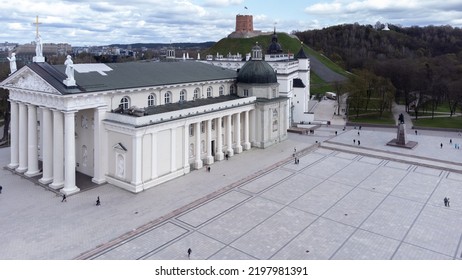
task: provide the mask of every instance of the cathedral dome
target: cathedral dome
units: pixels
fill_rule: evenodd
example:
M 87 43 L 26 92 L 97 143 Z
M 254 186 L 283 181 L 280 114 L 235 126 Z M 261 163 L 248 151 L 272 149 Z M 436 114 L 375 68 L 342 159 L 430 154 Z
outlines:
M 239 72 L 237 78 L 237 83 L 261 84 L 266 84 L 277 83 L 277 78 L 276 73 L 270 65 L 266 62 L 262 60 L 251 60 L 246 62 Z

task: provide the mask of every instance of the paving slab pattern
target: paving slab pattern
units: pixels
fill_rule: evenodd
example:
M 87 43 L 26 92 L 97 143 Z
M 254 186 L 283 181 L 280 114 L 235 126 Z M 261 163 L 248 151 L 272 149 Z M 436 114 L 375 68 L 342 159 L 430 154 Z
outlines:
M 73 259 L 84 253 L 91 259 L 188 259 L 187 249 L 192 248 L 191 259 L 443 259 L 462 259 L 462 174 L 438 168 L 394 161 L 392 156 L 385 158 L 323 148 L 318 148 L 306 153 L 300 152 L 324 138 L 292 135 L 288 141 L 264 150 L 255 149 L 214 164 L 210 173 L 199 170 L 139 194 L 132 194 L 108 184 L 68 197 L 68 202 L 60 202 L 61 198 L 6 170 L 0 170 L 0 184 L 4 186 L 0 199 L 0 212 L 9 214 L 0 216 L 0 231 L 3 241 L 0 251 L 0 259 Z M 437 148 L 442 136 L 417 135 L 420 144 L 429 149 L 409 151 L 409 156 L 430 158 L 433 154 L 455 154 L 454 150 Z M 372 149 L 378 148 L 390 132 L 369 131 L 362 129 L 361 144 Z M 356 130 L 342 132 L 331 140 L 350 143 Z M 0 149 L 0 161 L 4 166 L 8 163 L 9 149 Z M 301 163 L 295 165 L 292 155 L 295 146 Z M 451 207 L 444 207 L 443 197 L 451 197 Z M 102 205 L 96 208 L 94 201 L 98 194 L 102 199 Z

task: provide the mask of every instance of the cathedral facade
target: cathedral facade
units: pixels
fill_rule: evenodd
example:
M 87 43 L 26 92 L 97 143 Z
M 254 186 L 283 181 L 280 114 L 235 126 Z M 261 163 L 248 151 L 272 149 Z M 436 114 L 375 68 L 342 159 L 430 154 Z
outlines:
M 90 176 L 93 182 L 100 184 L 107 182 L 132 192 L 137 193 L 177 177 L 252 148 L 265 148 L 286 139 L 290 113 L 289 98 L 279 92 L 280 86 L 274 69 L 262 57 L 261 51 L 257 47 L 254 51 L 255 57 L 237 71 L 193 61 L 173 62 L 144 62 L 101 64 L 73 64 L 71 60 L 64 65 L 51 65 L 45 62 L 35 62 L 22 67 L 0 83 L 0 87 L 9 90 L 9 100 L 11 107 L 11 153 L 8 168 L 31 177 L 40 176 L 40 182 L 65 194 L 71 194 L 79 191 L 76 181 L 76 172 Z

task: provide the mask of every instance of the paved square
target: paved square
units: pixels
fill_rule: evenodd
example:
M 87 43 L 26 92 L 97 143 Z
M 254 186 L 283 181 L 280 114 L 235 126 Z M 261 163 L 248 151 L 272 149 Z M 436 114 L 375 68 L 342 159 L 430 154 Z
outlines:
M 10 214 L 0 216 L 0 235 L 3 239 L 0 249 L 0 259 L 72 259 L 86 253 L 90 259 L 188 259 L 187 250 L 192 249 L 191 259 L 341 259 L 462 259 L 462 174 L 401 161 L 394 161 L 392 156 L 385 158 L 311 146 L 320 139 L 309 136 L 291 136 L 290 140 L 265 150 L 256 149 L 233 157 L 229 160 L 215 163 L 210 173 L 199 170 L 137 195 L 113 187 L 109 184 L 68 197 L 68 202 L 60 203 L 60 197 L 6 170 L 0 170 L 0 184 L 5 187 L 0 197 L 0 212 Z M 360 143 L 366 145 L 383 140 L 383 135 L 362 130 Z M 1 149 L 1 164 L 7 165 L 8 149 Z M 337 138 L 350 142 L 353 131 L 347 132 Z M 292 155 L 295 146 L 301 163 L 295 164 Z M 99 195 L 102 199 L 102 207 L 94 207 L 94 199 Z M 450 197 L 451 207 L 444 207 L 443 197 Z M 310 151 L 299 153 L 310 146 Z M 439 142 L 430 138 L 429 143 Z

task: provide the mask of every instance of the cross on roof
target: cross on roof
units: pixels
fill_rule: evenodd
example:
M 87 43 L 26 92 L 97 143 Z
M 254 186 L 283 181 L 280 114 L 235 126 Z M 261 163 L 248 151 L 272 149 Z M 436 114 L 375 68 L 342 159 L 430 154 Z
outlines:
M 39 18 L 40 17 L 36 16 L 36 21 L 32 24 L 36 25 L 36 37 L 37 37 L 39 33 L 38 29 L 40 23 L 41 25 L 41 22 L 39 22 Z

